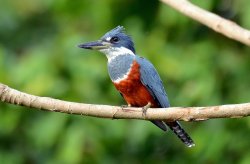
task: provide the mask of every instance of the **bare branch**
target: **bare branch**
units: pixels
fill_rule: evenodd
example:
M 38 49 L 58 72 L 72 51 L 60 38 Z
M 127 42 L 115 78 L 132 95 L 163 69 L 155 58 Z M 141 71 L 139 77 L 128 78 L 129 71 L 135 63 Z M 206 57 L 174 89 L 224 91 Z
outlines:
M 250 46 L 250 31 L 243 28 L 236 24 L 236 23 L 229 20 L 223 18 L 217 15 L 200 8 L 194 5 L 188 1 L 186 0 L 160 0 L 164 3 L 167 4 L 185 15 L 211 28 L 215 31 L 220 33 L 230 38 L 238 41 L 246 45 Z
M 151 108 L 147 110 L 146 117 L 143 113 L 141 108 L 134 108 L 128 107 L 124 108 L 116 106 L 86 104 L 70 102 L 55 99 L 46 97 L 40 97 L 21 92 L 11 88 L 5 85 L 0 83 L 0 97 L 1 101 L 13 104 L 29 107 L 36 109 L 40 109 L 53 112 L 59 112 L 71 114 L 90 116 L 105 118 L 120 119 L 132 119 L 155 120 L 166 120 L 171 121 L 175 120 L 192 121 L 196 121 L 205 120 L 213 118 L 234 118 L 245 117 L 250 115 L 250 103 L 226 105 L 206 107 L 182 107 L 160 108 Z

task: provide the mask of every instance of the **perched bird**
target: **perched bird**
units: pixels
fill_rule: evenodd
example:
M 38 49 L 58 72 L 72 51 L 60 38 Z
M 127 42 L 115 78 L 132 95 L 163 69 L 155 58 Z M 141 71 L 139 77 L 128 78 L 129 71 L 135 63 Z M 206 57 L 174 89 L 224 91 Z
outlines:
M 100 40 L 79 45 L 80 48 L 88 49 L 97 50 L 105 54 L 108 60 L 108 69 L 109 75 L 114 85 L 123 97 L 129 106 L 138 107 L 142 107 L 146 110 L 148 107 L 155 108 L 165 108 L 170 107 L 169 101 L 165 90 L 162 82 L 159 75 L 154 67 L 151 62 L 142 57 L 136 55 L 135 51 L 134 44 L 130 36 L 125 33 L 125 29 L 121 26 L 118 26 L 105 34 Z M 171 122 L 153 120 L 155 121 L 150 121 L 164 131 L 168 130 L 167 129 L 166 125 L 177 135 L 186 146 L 191 147 L 195 145 L 193 141 L 177 121 Z

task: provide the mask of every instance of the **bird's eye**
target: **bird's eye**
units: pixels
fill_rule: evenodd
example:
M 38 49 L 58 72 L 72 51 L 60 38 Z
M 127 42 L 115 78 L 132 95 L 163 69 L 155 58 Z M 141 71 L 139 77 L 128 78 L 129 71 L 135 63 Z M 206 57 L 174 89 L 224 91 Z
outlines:
M 112 37 L 110 41 L 112 43 L 117 43 L 119 40 L 119 38 L 117 37 Z

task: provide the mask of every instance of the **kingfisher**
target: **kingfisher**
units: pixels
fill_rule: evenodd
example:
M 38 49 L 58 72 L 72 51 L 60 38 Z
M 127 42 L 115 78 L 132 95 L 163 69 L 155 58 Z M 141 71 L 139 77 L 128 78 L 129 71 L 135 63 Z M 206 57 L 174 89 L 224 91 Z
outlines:
M 97 50 L 106 55 L 108 62 L 107 61 L 108 72 L 112 82 L 117 90 L 118 90 L 129 106 L 136 107 L 142 107 L 145 112 L 147 108 L 166 108 L 171 107 L 165 90 L 161 79 L 158 73 L 152 63 L 146 59 L 137 55 L 136 54 L 133 41 L 131 37 L 127 35 L 123 26 L 118 26 L 111 30 L 102 36 L 99 40 L 78 45 L 81 48 L 95 50 Z M 167 131 L 167 125 L 178 137 L 187 147 L 191 147 L 195 146 L 194 142 L 181 126 L 179 122 L 175 121 L 153 120 L 151 122 L 164 131 Z

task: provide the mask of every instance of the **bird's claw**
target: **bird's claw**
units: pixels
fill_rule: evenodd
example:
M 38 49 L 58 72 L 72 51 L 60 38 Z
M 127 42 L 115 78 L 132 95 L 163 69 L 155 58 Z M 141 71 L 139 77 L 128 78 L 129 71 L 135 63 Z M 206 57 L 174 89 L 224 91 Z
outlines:
M 142 114 L 145 118 L 146 114 L 146 113 L 149 107 L 150 108 L 151 107 L 151 103 L 149 103 L 143 107 L 142 108 Z
M 124 108 L 131 107 L 131 105 L 129 104 L 127 105 L 121 105 L 122 110 L 124 110 Z

